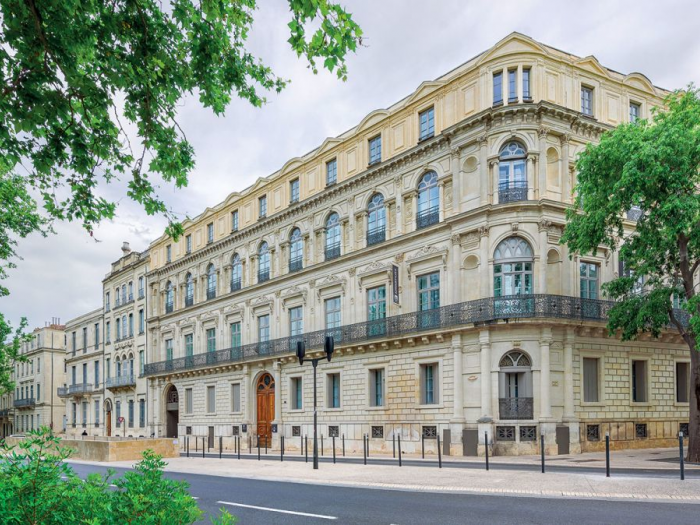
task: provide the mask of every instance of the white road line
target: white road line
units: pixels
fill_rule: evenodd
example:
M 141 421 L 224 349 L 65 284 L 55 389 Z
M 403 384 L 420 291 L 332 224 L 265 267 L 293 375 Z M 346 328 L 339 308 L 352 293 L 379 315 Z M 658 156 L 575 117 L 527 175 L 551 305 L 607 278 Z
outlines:
M 199 500 L 199 497 L 190 496 L 193 498 L 191 499 L 198 500 Z
M 231 502 L 221 501 L 217 501 L 217 503 L 232 506 L 252 509 L 273 512 L 316 518 L 323 519 L 332 520 L 336 520 L 338 517 L 331 516 L 300 512 L 278 509 L 244 504 Z

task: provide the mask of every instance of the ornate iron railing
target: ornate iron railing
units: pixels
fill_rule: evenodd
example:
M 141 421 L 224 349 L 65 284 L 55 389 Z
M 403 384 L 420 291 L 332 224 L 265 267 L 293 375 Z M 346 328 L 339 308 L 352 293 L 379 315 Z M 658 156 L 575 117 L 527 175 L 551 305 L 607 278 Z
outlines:
M 527 194 L 528 190 L 526 181 L 516 181 L 512 182 L 505 182 L 499 183 L 499 191 L 498 200 L 499 204 L 503 203 L 507 203 L 527 200 Z
M 131 374 L 125 374 L 117 377 L 109 378 L 105 381 L 105 385 L 107 389 L 111 389 L 127 387 L 136 386 L 136 379 L 135 375 Z
M 385 227 L 381 226 L 368 231 L 366 236 L 367 246 L 378 244 L 386 240 L 386 234 Z
M 341 248 L 340 243 L 335 243 L 325 247 L 325 261 L 333 260 L 341 256 Z
M 303 269 L 303 258 L 301 257 L 298 257 L 290 259 L 289 264 L 289 271 L 292 272 L 298 271 Z
M 216 296 L 216 289 L 213 287 L 208 287 L 206 291 L 206 296 L 207 300 L 214 299 Z
M 166 306 L 165 307 L 166 313 L 172 313 L 174 309 L 174 303 L 172 302 L 166 302 Z
M 241 279 L 233 279 L 231 282 L 230 291 L 232 292 L 236 291 L 241 290 L 242 287 L 242 283 Z
M 533 397 L 508 397 L 506 398 L 499 398 L 499 416 L 501 420 L 529 420 L 533 419 Z
M 193 305 L 194 303 L 193 295 L 186 295 L 185 300 L 185 306 L 188 307 Z
M 68 387 L 58 387 L 57 390 L 57 395 L 60 397 L 68 397 L 69 393 L 68 392 Z
M 33 408 L 35 405 L 35 399 L 33 398 L 25 398 L 23 399 L 18 399 L 14 400 L 13 405 L 16 408 Z
M 258 273 L 258 283 L 267 282 L 270 278 L 270 271 L 271 270 L 268 269 L 264 270 L 259 270 Z
M 90 393 L 93 391 L 93 383 L 79 383 L 68 386 L 68 395 L 76 395 Z
M 416 225 L 417 229 L 424 228 L 430 226 L 439 222 L 439 207 L 433 207 L 417 213 L 416 218 Z
M 402 314 L 375 321 L 366 321 L 327 330 L 321 330 L 301 335 L 270 340 L 264 343 L 256 343 L 164 361 L 146 364 L 143 375 L 147 376 L 214 365 L 255 359 L 260 357 L 294 353 L 296 341 L 303 340 L 309 350 L 322 348 L 326 335 L 332 335 L 337 345 L 357 344 L 387 338 L 404 337 L 432 330 L 440 330 L 474 324 L 490 323 L 500 320 L 539 318 L 559 318 L 583 321 L 606 321 L 608 312 L 615 302 L 556 295 L 537 294 L 478 299 L 425 311 Z M 684 312 L 677 310 L 675 315 L 683 316 Z

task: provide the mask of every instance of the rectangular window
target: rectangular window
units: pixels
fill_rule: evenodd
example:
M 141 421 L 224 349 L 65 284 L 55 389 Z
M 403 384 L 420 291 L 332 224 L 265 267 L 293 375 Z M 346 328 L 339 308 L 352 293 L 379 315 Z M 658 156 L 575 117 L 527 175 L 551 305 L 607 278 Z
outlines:
M 599 265 L 594 263 L 588 263 L 582 262 L 580 265 L 580 296 L 584 299 L 599 299 L 598 289 L 599 291 L 599 273 L 600 275 Z
M 88 407 L 88 403 L 87 401 L 83 401 L 81 406 L 82 412 L 82 422 L 83 428 L 87 426 Z
M 269 322 L 270 316 L 268 315 L 262 315 L 258 317 L 258 342 L 265 342 L 269 341 L 270 337 L 270 326 Z
M 597 358 L 583 358 L 583 402 L 596 403 L 600 401 L 599 394 L 599 366 L 600 360 Z
M 207 413 L 213 413 L 216 411 L 216 407 L 215 402 L 216 404 L 215 393 L 215 386 L 207 386 Z
M 193 334 L 187 334 L 184 336 L 185 350 L 185 356 L 189 357 L 193 356 L 194 352 L 193 351 Z
M 186 247 L 186 253 L 189 254 L 192 252 L 192 238 L 191 234 L 189 234 L 185 237 Z
M 98 349 L 99 345 L 99 324 L 95 322 L 94 327 L 94 345 L 95 349 Z
M 424 140 L 430 138 L 434 136 L 434 108 L 432 107 L 419 113 L 419 140 Z
M 37 360 L 37 373 L 38 375 L 41 371 L 41 357 L 38 357 Z
M 340 377 L 340 373 L 332 373 L 327 375 L 327 393 L 328 391 L 327 406 L 330 408 L 340 408 L 341 404 L 341 398 Z
M 193 412 L 193 389 L 191 388 L 186 388 L 185 391 L 185 413 L 190 414 L 194 413 Z
M 382 321 L 386 318 L 386 286 L 383 285 L 378 287 L 367 289 L 367 318 L 368 324 L 367 331 L 369 336 L 380 336 L 386 334 L 386 323 Z
M 370 392 L 370 406 L 376 407 L 380 407 L 384 406 L 384 368 L 369 370 Z
M 171 245 L 167 245 L 166 248 L 166 262 L 169 263 L 172 261 L 172 247 Z
M 502 71 L 498 71 L 493 74 L 493 105 L 498 105 L 503 103 L 502 87 L 503 81 L 502 75 Z
M 266 195 L 262 195 L 264 196 L 259 197 L 259 218 L 265 218 L 267 214 L 267 200 Z
M 97 361 L 94 361 L 94 382 L 96 389 L 99 385 L 100 381 L 100 364 L 99 360 L 95 360 Z
M 299 307 L 294 307 L 289 310 L 290 330 L 290 336 L 297 336 L 303 334 L 303 311 L 301 306 Z
M 240 347 L 242 343 L 241 336 L 241 322 L 235 322 L 230 324 L 231 342 L 231 347 L 234 348 Z
M 583 86 L 581 88 L 581 111 L 584 115 L 593 116 L 593 89 L 589 87 Z
M 514 103 L 518 101 L 517 90 L 517 69 L 512 69 L 508 71 L 508 91 L 509 95 L 508 100 L 509 103 Z
M 440 306 L 440 272 L 434 272 L 429 274 L 418 276 L 417 280 L 418 292 L 418 311 L 424 311 L 439 308 Z
M 165 342 L 165 346 L 166 360 L 170 362 L 173 358 L 173 343 L 172 339 L 167 339 Z
M 336 297 L 325 300 L 325 324 L 326 329 L 330 329 L 337 328 L 341 326 L 341 303 L 340 297 Z
M 207 242 L 208 244 L 213 243 L 214 239 L 214 224 L 210 222 L 207 226 Z
M 381 135 L 378 135 L 369 140 L 369 165 L 372 165 L 381 161 Z
M 232 412 L 241 412 L 241 387 L 240 383 L 235 383 L 231 385 L 231 408 Z
M 647 402 L 647 361 L 643 360 L 632 360 L 632 402 L 643 403 Z
M 138 288 L 139 299 L 144 297 L 145 293 L 144 288 L 144 278 L 142 275 L 138 280 L 138 284 L 139 290 Z
M 77 347 L 77 338 L 75 330 L 73 333 L 72 331 L 72 348 L 73 352 L 75 352 Z
M 96 427 L 100 426 L 99 425 L 100 419 L 100 401 L 95 399 L 94 404 L 94 422 Z
M 139 313 L 139 334 L 143 334 L 145 330 L 145 319 L 144 310 L 140 308 Z
M 212 352 L 216 351 L 216 330 L 213 328 L 206 330 L 206 336 L 207 352 Z
M 83 363 L 82 368 L 82 383 L 87 385 L 88 381 L 88 365 L 87 363 Z
M 640 104 L 634 102 L 630 102 L 629 111 L 629 119 L 630 123 L 633 123 L 637 121 L 640 117 L 641 108 Z
M 145 367 L 144 352 L 145 351 L 141 350 L 139 352 L 139 366 L 140 374 L 143 375 Z
M 239 215 L 238 210 L 234 210 L 231 215 L 232 225 L 232 231 L 236 232 L 239 228 Z
M 295 203 L 299 202 L 300 195 L 300 191 L 299 178 L 290 181 L 290 202 Z
M 146 406 L 145 399 L 140 399 L 139 402 L 139 426 L 140 428 L 144 428 L 145 426 L 146 412 Z
M 522 73 L 522 89 L 523 101 L 532 101 L 531 95 L 530 88 L 530 80 L 531 68 L 523 68 Z
M 111 375 L 111 358 L 106 358 L 105 365 L 105 369 L 106 376 L 108 379 Z
M 438 400 L 437 383 L 437 370 L 438 366 L 435 362 L 430 364 L 423 364 L 420 366 L 421 386 L 421 404 L 427 405 L 428 404 L 437 404 Z
M 337 182 L 337 159 L 333 159 L 326 163 L 326 186 L 331 186 Z
M 41 402 L 41 384 L 37 384 L 36 387 L 36 400 L 37 402 Z
M 290 391 L 291 405 L 293 410 L 299 410 L 303 409 L 303 402 L 302 377 L 296 377 L 291 379 L 291 393 Z
M 105 297 L 105 311 L 108 312 L 110 311 L 111 302 L 110 301 L 110 292 L 106 292 Z
M 689 399 L 690 383 L 689 384 L 690 370 L 690 364 L 687 362 L 676 362 L 676 402 L 681 403 L 688 403 Z
M 110 343 L 111 341 L 110 321 L 106 321 L 106 332 L 105 330 L 106 343 Z

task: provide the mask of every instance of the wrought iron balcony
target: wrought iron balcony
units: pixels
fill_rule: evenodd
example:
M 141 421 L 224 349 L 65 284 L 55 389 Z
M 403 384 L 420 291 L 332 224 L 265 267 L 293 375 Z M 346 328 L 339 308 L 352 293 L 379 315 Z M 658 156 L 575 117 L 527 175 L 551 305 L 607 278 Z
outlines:
M 333 260 L 341 256 L 341 247 L 340 243 L 333 243 L 335 244 L 325 246 L 325 261 Z
M 529 420 L 533 419 L 533 397 L 507 397 L 505 398 L 499 398 L 499 416 L 501 420 Z
M 166 313 L 172 313 L 174 309 L 174 304 L 171 302 L 166 302 L 165 309 Z
M 213 287 L 211 287 L 206 289 L 206 295 L 207 301 L 216 297 L 216 289 Z
M 202 367 L 257 359 L 261 356 L 279 355 L 293 353 L 296 341 L 304 340 L 308 350 L 322 349 L 326 335 L 332 335 L 338 345 L 360 344 L 377 340 L 411 336 L 418 333 L 514 319 L 552 319 L 557 318 L 584 321 L 605 322 L 614 302 L 555 295 L 538 294 L 486 298 L 445 306 L 431 310 L 409 313 L 388 317 L 379 321 L 365 321 L 328 330 L 321 330 L 291 337 L 274 339 L 261 344 L 257 343 L 165 361 L 146 364 L 143 375 L 150 376 L 173 371 L 179 371 Z M 676 310 L 675 315 L 687 324 L 688 315 L 684 311 Z
M 503 204 L 507 203 L 527 200 L 527 194 L 528 190 L 526 181 L 514 181 L 510 182 L 503 182 L 499 183 L 499 187 L 498 200 L 499 204 Z
M 125 374 L 123 375 L 107 379 L 105 383 L 106 388 L 110 390 L 117 390 L 115 389 L 134 387 L 136 384 L 136 377 L 132 374 Z
M 4 417 L 8 417 L 11 413 L 11 409 L 10 408 L 6 408 L 4 409 L 0 409 L 0 418 Z
M 303 261 L 302 257 L 296 257 L 289 260 L 289 271 L 292 272 L 298 271 L 302 269 L 303 269 Z
M 439 207 L 433 207 L 417 213 L 416 218 L 416 225 L 417 229 L 421 229 L 430 226 L 439 222 Z
M 93 383 L 79 383 L 68 386 L 68 395 L 74 396 L 78 396 L 93 392 Z
M 68 387 L 64 387 L 58 387 L 57 390 L 57 395 L 60 397 L 68 397 L 69 395 L 68 391 Z
M 133 294 L 130 294 L 128 300 L 126 298 L 122 298 L 122 300 L 120 301 L 115 301 L 114 309 L 120 308 L 125 306 L 134 302 L 134 299 Z
M 242 283 L 241 279 L 233 279 L 231 282 L 231 292 L 237 291 L 242 289 Z
M 385 241 L 386 237 L 385 227 L 381 226 L 370 230 L 368 230 L 366 238 L 367 246 L 369 246 L 381 243 Z
M 264 270 L 259 270 L 258 273 L 258 283 L 261 283 L 269 280 L 270 278 L 270 272 L 269 268 Z
M 185 298 L 185 306 L 188 307 L 193 305 L 194 303 L 193 295 L 187 295 Z
M 22 399 L 18 399 L 14 400 L 13 405 L 16 408 L 34 408 L 36 403 L 34 398 L 26 398 Z

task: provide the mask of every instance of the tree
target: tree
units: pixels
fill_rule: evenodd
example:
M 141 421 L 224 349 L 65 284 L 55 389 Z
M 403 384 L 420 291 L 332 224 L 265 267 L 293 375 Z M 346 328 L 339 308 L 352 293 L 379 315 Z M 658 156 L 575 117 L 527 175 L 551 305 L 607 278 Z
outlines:
M 109 0 L 63 0 L 59 2 L 38 2 L 34 0 L 0 0 L 0 141 L 1 177 L 0 213 L 12 204 L 11 189 L 25 206 L 14 215 L 15 224 L 0 222 L 0 263 L 7 263 L 16 253 L 6 250 L 9 235 L 25 236 L 33 231 L 47 231 L 27 190 L 33 190 L 43 206 L 42 215 L 48 219 L 80 221 L 89 234 L 102 219 L 115 217 L 116 203 L 99 196 L 99 185 L 122 177 L 128 181 L 128 196 L 142 205 L 148 214 L 164 214 L 169 221 L 167 232 L 176 238 L 183 231 L 179 221 L 156 192 L 158 179 L 182 189 L 195 163 L 194 151 L 177 121 L 177 109 L 187 95 L 197 96 L 203 106 L 222 116 L 235 95 L 259 107 L 265 102 L 264 92 L 279 92 L 288 84 L 245 48 L 253 22 L 257 0 Z M 287 0 L 290 15 L 288 43 L 298 56 L 305 57 L 314 73 L 318 62 L 344 80 L 347 74 L 346 56 L 360 45 L 362 32 L 350 14 L 332 0 Z M 127 135 L 125 125 L 134 131 Z M 0 268 L 0 279 L 6 276 Z
M 620 126 L 603 134 L 598 144 L 589 144 L 577 160 L 578 180 L 574 207 L 568 211 L 568 223 L 562 239 L 574 253 L 594 253 L 602 247 L 612 251 L 617 250 L 625 268 L 618 277 L 602 286 L 605 294 L 616 301 L 609 314 L 608 328 L 611 334 L 619 332 L 623 340 L 634 339 L 644 332 L 658 337 L 663 330 L 677 329 L 688 347 L 691 361 L 688 460 L 700 462 L 700 357 L 697 346 L 697 336 L 700 332 L 700 297 L 697 293 L 697 271 L 700 266 L 700 92 L 692 84 L 688 90 L 671 93 L 665 101 L 666 109 L 654 110 L 652 119 Z M 634 228 L 624 218 L 627 210 L 639 210 Z

